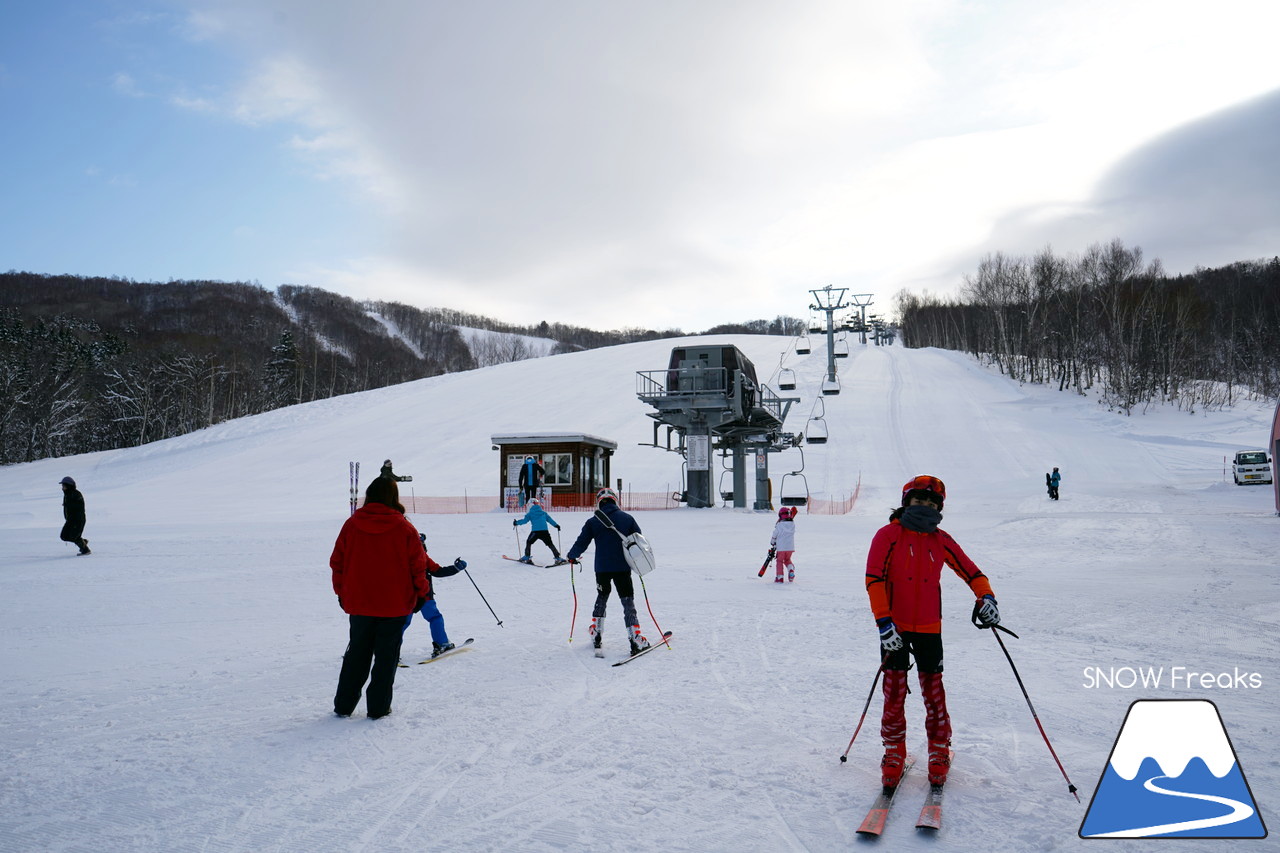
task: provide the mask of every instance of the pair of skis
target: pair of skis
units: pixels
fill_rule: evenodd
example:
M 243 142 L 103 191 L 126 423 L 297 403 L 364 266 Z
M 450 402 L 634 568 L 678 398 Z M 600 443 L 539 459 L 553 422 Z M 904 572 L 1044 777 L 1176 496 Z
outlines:
M 432 663 L 440 659 L 465 650 L 474 643 L 474 638 L 468 638 L 453 648 L 417 662 L 419 664 L 427 664 Z M 409 668 L 409 665 L 404 663 L 398 663 L 399 668 Z
M 630 662 L 667 643 L 674 633 L 671 631 L 666 631 L 660 641 L 644 648 L 636 653 L 614 663 L 610 666 L 620 666 Z M 597 649 L 597 657 L 603 657 L 601 650 Z
M 870 808 L 857 833 L 865 837 L 877 837 L 882 834 L 898 790 L 915 761 L 914 757 L 908 756 L 897 785 L 884 787 Z M 929 833 L 941 830 L 942 812 L 943 786 L 931 784 L 917 819 L 916 828 Z
M 358 506 L 359 462 L 349 462 L 349 488 L 350 514 L 354 515 Z
M 502 558 L 511 561 L 542 568 L 546 568 L 564 565 L 568 564 L 568 560 L 562 559 L 551 564 L 540 564 L 531 562 L 527 562 L 518 558 L 513 558 L 507 555 L 502 555 Z

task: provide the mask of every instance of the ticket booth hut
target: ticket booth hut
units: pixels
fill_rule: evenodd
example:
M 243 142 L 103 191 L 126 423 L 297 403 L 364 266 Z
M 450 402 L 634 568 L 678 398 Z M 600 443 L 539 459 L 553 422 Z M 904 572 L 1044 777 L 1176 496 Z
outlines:
M 492 448 L 498 452 L 500 506 L 513 510 L 520 508 L 520 470 L 527 457 L 532 456 L 545 470 L 539 496 L 547 507 L 594 507 L 594 493 L 611 482 L 610 460 L 617 447 L 616 442 L 590 434 L 545 432 L 541 433 L 505 433 L 491 435 Z

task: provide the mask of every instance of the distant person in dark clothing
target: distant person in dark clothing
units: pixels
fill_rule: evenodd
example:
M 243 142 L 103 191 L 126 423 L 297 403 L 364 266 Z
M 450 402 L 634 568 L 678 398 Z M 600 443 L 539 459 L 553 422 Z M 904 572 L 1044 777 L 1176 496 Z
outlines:
M 521 467 L 518 483 L 521 490 L 520 505 L 524 505 L 532 498 L 536 497 L 545 475 L 545 468 L 530 454 L 525 460 Z
M 388 459 L 389 460 L 385 460 L 380 472 L 380 476 L 397 482 L 403 479 L 395 474 L 392 467 L 392 461 Z
M 1050 498 L 1054 500 L 1059 500 L 1059 488 L 1061 477 L 1058 467 L 1054 467 L 1052 473 L 1048 479 L 1048 490 Z
M 77 488 L 74 479 L 67 475 L 60 482 L 63 492 L 63 509 L 65 522 L 60 535 L 62 541 L 74 543 L 79 549 L 79 555 L 86 555 L 91 553 L 87 540 L 82 537 L 83 531 L 86 524 L 86 514 L 84 497 Z

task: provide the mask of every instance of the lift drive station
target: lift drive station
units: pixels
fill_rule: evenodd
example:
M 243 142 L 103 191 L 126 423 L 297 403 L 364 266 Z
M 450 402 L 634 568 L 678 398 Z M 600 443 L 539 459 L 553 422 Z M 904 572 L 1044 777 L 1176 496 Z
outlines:
M 755 470 L 756 492 L 752 509 L 770 510 L 768 466 L 767 454 L 798 445 L 800 437 L 781 432 L 789 407 L 800 398 L 782 398 L 758 382 L 754 365 L 736 346 L 712 344 L 674 347 L 667 369 L 637 372 L 637 397 L 657 410 L 648 414 L 655 419 L 653 446 L 662 448 L 658 441 L 659 425 L 668 426 L 665 449 L 680 453 L 685 457 L 686 487 L 681 499 L 691 507 L 710 507 L 716 505 L 712 484 L 713 451 L 732 455 L 734 507 L 747 507 L 748 454 Z M 673 431 L 679 438 L 677 447 L 670 444 Z

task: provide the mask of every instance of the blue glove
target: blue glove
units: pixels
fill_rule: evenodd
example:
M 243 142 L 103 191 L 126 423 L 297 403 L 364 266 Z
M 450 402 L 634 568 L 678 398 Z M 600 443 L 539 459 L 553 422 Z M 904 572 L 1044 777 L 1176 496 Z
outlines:
M 903 646 L 903 641 L 891 618 L 886 617 L 878 619 L 876 623 L 879 630 L 881 647 L 883 652 L 890 652 L 900 650 Z
M 467 566 L 467 562 L 461 558 L 457 558 L 454 562 L 454 567 L 459 571 L 465 570 Z

